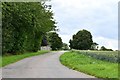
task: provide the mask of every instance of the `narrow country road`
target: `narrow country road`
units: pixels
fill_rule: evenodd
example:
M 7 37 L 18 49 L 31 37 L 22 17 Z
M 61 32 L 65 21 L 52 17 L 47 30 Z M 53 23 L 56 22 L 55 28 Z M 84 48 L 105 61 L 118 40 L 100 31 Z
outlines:
M 62 65 L 59 61 L 59 59 L 60 55 L 64 53 L 64 51 L 60 51 L 58 52 L 52 52 L 42 55 L 32 57 L 24 59 L 15 63 L 9 65 L 3 68 L 2 71 L 3 71 L 2 76 L 4 78 L 95 78 L 92 76 L 90 76 L 83 73 L 72 70 Z

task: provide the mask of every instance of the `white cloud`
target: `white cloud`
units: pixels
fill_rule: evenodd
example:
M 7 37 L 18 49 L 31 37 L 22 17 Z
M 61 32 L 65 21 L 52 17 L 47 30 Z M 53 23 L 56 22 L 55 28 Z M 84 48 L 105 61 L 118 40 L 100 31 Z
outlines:
M 98 43 L 100 47 L 103 46 L 107 47 L 105 48 L 110 48 L 114 50 L 118 50 L 118 40 L 112 39 L 101 37 L 97 37 L 93 38 L 94 41 Z
M 54 16 L 56 20 L 58 23 L 57 25 L 59 26 L 60 32 L 58 32 L 62 38 L 64 43 L 65 41 L 67 44 L 72 37 L 72 35 L 78 33 L 76 32 L 82 29 L 86 29 L 90 31 L 95 38 L 96 36 L 97 41 L 102 45 L 108 45 L 109 43 L 109 47 L 107 46 L 109 48 L 116 48 L 115 46 L 117 45 L 116 41 L 118 38 L 118 19 L 117 21 L 118 15 L 118 2 L 119 0 L 86 0 L 53 0 L 51 1 L 52 7 L 52 9 L 55 14 Z M 104 39 L 101 40 L 99 37 L 100 36 L 104 38 Z
M 58 36 L 62 37 L 62 41 L 65 43 L 69 44 L 70 37 L 72 37 L 72 34 L 71 36 L 69 35 L 61 35 L 61 34 Z

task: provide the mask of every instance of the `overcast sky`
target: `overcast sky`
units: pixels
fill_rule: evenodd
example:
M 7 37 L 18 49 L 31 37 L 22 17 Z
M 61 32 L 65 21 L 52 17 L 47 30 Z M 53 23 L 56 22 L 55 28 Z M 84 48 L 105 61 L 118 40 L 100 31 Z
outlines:
M 63 42 L 68 44 L 70 39 L 72 39 L 72 35 L 77 33 L 80 30 L 85 29 L 89 31 L 90 31 L 93 36 L 93 41 L 99 44 L 99 46 L 105 46 L 107 48 L 118 49 L 118 1 L 120 0 L 51 0 L 50 4 L 52 4 L 52 9 L 54 13 L 54 17 L 57 22 L 58 22 L 57 25 L 60 30 L 59 33 L 58 31 L 60 37 L 61 37 Z

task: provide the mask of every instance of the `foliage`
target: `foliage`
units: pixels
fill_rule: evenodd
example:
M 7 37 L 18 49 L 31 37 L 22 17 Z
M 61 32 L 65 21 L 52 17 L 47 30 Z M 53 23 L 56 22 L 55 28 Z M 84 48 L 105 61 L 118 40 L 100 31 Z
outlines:
M 68 44 L 64 43 L 63 44 L 62 49 L 65 50 L 69 50 Z
M 100 50 L 105 51 L 114 51 L 112 49 L 108 49 L 103 46 L 102 45 Z
M 77 34 L 73 35 L 73 40 L 71 40 L 69 41 L 70 45 L 71 50 L 72 49 L 85 50 L 91 49 L 91 45 L 93 44 L 92 36 L 90 32 L 86 30 L 83 29 L 83 30 L 78 31 Z
M 56 32 L 52 32 L 48 34 L 48 40 L 51 46 L 52 50 L 58 50 L 62 48 L 62 44 L 63 44 L 61 37 L 59 37 L 59 36 Z
M 100 50 L 106 50 L 106 49 L 103 45 Z
M 2 65 L 1 64 L 0 66 L 1 68 L 1 65 L 2 67 L 7 65 L 13 63 L 25 58 L 38 55 L 44 54 L 50 52 L 48 51 L 39 51 L 37 52 L 28 52 L 24 54 L 18 55 L 4 56 L 2 58 Z
M 98 60 L 88 56 L 86 56 L 77 52 L 68 52 L 64 53 L 64 54 L 60 56 L 60 60 L 62 64 L 72 69 L 77 70 L 81 72 L 88 73 L 86 74 L 92 75 L 99 78 L 118 78 L 118 64 L 116 63 L 112 63 L 104 61 Z
M 2 31 L 3 29 L 2 37 L 3 35 L 2 42 L 3 54 L 8 53 L 15 54 L 19 53 L 23 53 L 25 51 L 30 51 L 35 52 L 39 50 L 41 43 L 42 37 L 45 33 L 55 29 L 56 26 L 55 25 L 54 26 L 55 22 L 52 17 L 53 15 L 52 11 L 48 10 L 43 7 L 44 5 L 43 3 L 39 2 L 3 2 L 2 5 Z
M 41 46 L 47 46 L 48 44 L 47 37 L 45 36 L 43 36 Z

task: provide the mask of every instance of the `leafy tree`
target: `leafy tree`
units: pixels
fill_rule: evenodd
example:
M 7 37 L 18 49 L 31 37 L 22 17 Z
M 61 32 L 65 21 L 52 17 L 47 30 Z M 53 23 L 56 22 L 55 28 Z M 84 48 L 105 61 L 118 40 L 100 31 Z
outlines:
M 108 48 L 106 48 L 103 46 L 102 45 L 100 50 L 104 50 L 103 51 L 107 49 Z
M 48 36 L 48 40 L 51 46 L 52 50 L 58 50 L 62 48 L 62 43 L 63 45 L 61 37 L 59 37 L 59 36 L 56 32 L 52 32 L 48 34 L 49 38 Z
M 69 49 L 73 49 L 73 40 L 70 39 L 69 43 L 70 43 L 69 47 L 71 48 Z
M 91 49 L 91 45 L 93 44 L 92 36 L 90 32 L 86 30 L 83 29 L 83 30 L 78 31 L 77 34 L 73 35 L 73 39 L 69 41 L 70 45 L 70 48 L 73 49 L 86 50 Z
M 53 14 L 52 11 L 48 10 L 44 8 L 44 4 L 41 2 L 3 2 L 2 5 L 2 31 L 3 29 L 2 37 L 3 35 L 2 42 L 3 40 L 2 44 L 3 54 L 6 53 L 16 54 L 17 53 L 23 53 L 25 51 L 38 51 L 40 47 L 43 35 L 50 31 L 55 29 L 56 27 L 55 25 L 56 23 L 53 18 Z

